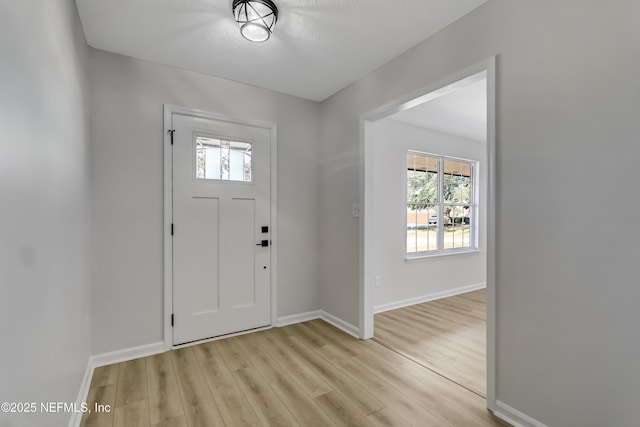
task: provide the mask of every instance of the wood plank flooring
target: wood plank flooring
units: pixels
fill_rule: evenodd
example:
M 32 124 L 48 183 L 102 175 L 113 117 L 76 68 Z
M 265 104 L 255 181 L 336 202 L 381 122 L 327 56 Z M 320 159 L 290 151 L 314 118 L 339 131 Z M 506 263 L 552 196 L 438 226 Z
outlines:
M 486 396 L 486 289 L 376 314 L 374 322 L 375 329 L 374 336 L 376 341 L 406 356 L 482 396 Z
M 304 427 L 361 426 L 407 427 L 442 426 L 487 426 L 506 425 L 487 411 L 485 399 L 467 390 L 375 342 L 357 340 L 320 320 L 299 324 L 201 344 L 172 351 L 158 355 L 95 369 L 87 403 L 91 409 L 95 403 L 112 406 L 110 413 L 85 413 L 81 426 L 172 427 L 300 426 Z

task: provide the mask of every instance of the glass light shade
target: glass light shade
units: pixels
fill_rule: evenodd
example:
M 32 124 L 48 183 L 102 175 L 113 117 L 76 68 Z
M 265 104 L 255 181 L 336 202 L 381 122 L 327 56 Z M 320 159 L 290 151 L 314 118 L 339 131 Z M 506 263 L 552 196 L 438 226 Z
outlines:
M 243 25 L 240 29 L 242 36 L 251 41 L 258 42 L 262 42 L 268 40 L 270 35 L 268 29 L 260 25 L 249 23 Z
M 233 5 L 233 9 L 234 17 L 240 29 L 241 34 L 248 40 L 255 42 L 263 42 L 269 39 L 277 20 L 278 10 L 274 3 L 269 0 L 234 0 Z

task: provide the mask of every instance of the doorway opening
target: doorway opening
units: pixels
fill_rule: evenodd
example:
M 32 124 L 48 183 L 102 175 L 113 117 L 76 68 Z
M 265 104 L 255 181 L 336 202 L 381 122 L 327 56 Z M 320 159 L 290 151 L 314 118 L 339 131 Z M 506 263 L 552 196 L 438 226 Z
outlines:
M 491 410 L 495 404 L 494 333 L 495 322 L 494 255 L 495 73 L 495 59 L 491 58 L 440 81 L 407 98 L 363 116 L 361 122 L 361 146 L 362 150 L 361 195 L 364 205 L 361 228 L 362 262 L 361 287 L 361 338 L 371 338 L 486 399 Z

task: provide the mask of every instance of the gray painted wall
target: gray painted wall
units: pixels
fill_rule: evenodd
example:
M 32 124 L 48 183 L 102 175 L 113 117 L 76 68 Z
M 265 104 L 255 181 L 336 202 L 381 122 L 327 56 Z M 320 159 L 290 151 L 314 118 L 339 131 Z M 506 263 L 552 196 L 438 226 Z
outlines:
M 91 278 L 93 290 L 92 307 L 93 354 L 163 341 L 163 103 L 199 109 L 229 116 L 278 123 L 278 313 L 280 317 L 318 309 L 318 269 L 319 132 L 319 104 L 290 96 L 226 80 L 91 49 L 90 58 L 91 102 L 91 155 L 92 259 Z
M 89 295 L 87 258 L 88 178 L 89 90 L 86 74 L 87 48 L 74 3 L 70 0 L 42 0 L 38 1 L 4 1 L 0 3 L 0 189 L 0 336 L 2 340 L 0 355 L 0 402 L 75 402 L 88 359 L 90 347 L 88 308 Z M 0 426 L 62 426 L 68 423 L 70 414 L 0 414 Z
M 464 138 L 387 119 L 372 123 L 367 129 L 368 146 L 373 150 L 373 160 L 374 178 L 373 182 L 374 224 L 375 231 L 366 242 L 374 257 L 375 275 L 381 277 L 381 285 L 374 288 L 374 307 L 382 306 L 416 298 L 454 290 L 463 287 L 486 283 L 486 188 L 487 184 L 486 143 Z M 475 182 L 479 191 L 478 203 L 479 209 L 478 246 L 479 252 L 406 261 L 406 217 L 407 151 L 412 150 L 478 161 L 479 179 Z
M 636 400 L 640 393 L 640 340 L 638 335 L 640 290 L 637 277 L 639 228 L 634 225 L 640 202 L 637 195 L 638 115 L 640 108 L 640 28 L 637 24 L 640 3 L 628 1 L 558 1 L 490 0 L 487 4 L 325 101 L 321 107 L 321 308 L 351 323 L 358 323 L 359 261 L 359 223 L 350 214 L 352 203 L 359 202 L 359 116 L 492 55 L 498 54 L 497 104 L 497 399 L 551 426 L 637 426 Z

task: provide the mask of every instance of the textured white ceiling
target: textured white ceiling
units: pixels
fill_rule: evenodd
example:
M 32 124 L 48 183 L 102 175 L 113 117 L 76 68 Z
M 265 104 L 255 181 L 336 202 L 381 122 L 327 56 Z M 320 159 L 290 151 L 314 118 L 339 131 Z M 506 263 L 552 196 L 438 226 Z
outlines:
M 388 117 L 394 120 L 459 136 L 479 141 L 486 141 L 487 127 L 487 88 L 486 73 L 482 72 L 480 80 L 433 99 L 420 105 Z
M 487 1 L 482 0 L 275 0 L 279 10 L 278 22 L 271 39 L 264 43 L 252 43 L 242 38 L 233 18 L 230 0 L 75 0 L 88 43 L 95 48 L 217 76 L 317 101 L 321 101 L 395 57 Z

